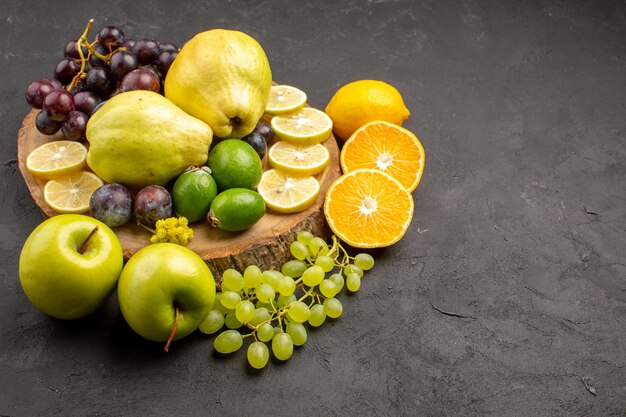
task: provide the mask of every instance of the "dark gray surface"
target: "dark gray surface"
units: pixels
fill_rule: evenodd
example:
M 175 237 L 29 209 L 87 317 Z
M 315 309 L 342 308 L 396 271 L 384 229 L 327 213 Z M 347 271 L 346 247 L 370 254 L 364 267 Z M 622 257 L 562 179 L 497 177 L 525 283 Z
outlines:
M 0 283 L 0 414 L 14 416 L 63 415 L 300 415 L 375 416 L 379 415 L 614 416 L 626 415 L 626 5 L 620 1 L 383 1 L 253 2 L 247 1 L 56 2 L 11 0 L 0 4 L 2 174 L 0 238 L 2 279 Z M 362 78 L 382 79 L 398 87 L 413 115 L 405 124 L 421 138 L 427 153 L 426 171 L 415 196 L 415 218 L 405 238 L 395 246 L 375 253 L 378 262 L 355 297 L 344 297 L 345 317 L 310 334 L 309 342 L 286 364 L 271 363 L 261 374 L 248 372 L 243 353 L 224 359 L 212 355 L 212 338 L 196 335 L 175 343 L 169 354 L 134 335 L 124 323 L 114 298 L 99 312 L 81 321 L 63 322 L 43 316 L 30 305 L 19 285 L 17 265 L 22 242 L 42 218 L 31 199 L 15 163 L 17 130 L 29 109 L 22 95 L 29 82 L 50 75 L 66 41 L 79 35 L 90 16 L 96 19 L 95 27 L 117 24 L 131 37 L 151 37 L 181 45 L 196 32 L 217 27 L 240 29 L 256 37 L 267 51 L 276 81 L 301 87 L 309 94 L 310 104 L 323 109 L 338 86 Z M 595 396 L 586 387 L 583 378 L 597 391 Z

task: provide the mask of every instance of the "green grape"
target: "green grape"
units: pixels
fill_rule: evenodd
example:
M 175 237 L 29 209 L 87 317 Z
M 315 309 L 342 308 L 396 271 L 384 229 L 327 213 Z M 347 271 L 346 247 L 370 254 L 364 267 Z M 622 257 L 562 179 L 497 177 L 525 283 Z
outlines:
M 314 265 L 308 268 L 304 272 L 302 276 L 302 282 L 306 285 L 310 287 L 316 286 L 320 284 L 324 278 L 325 274 L 323 270 L 320 266 Z
M 335 261 L 331 257 L 324 255 L 320 256 L 318 256 L 318 257 L 315 261 L 315 265 L 320 266 L 323 270 L 325 272 L 329 272 L 333 269 L 335 265 Z
M 329 298 L 333 297 L 338 294 L 339 290 L 339 289 L 335 283 L 335 282 L 329 279 L 324 279 L 319 285 L 319 289 L 321 293 L 324 297 Z
M 297 233 L 297 238 L 296 236 L 297 241 L 303 243 L 304 245 L 308 245 L 311 240 L 314 236 L 313 235 L 310 231 L 301 231 Z
M 271 299 L 275 298 L 275 292 L 273 288 L 269 284 L 263 283 L 256 289 L 256 294 L 259 301 L 266 303 L 269 303 Z
M 250 325 L 255 326 L 257 326 L 262 323 L 270 320 L 271 319 L 271 315 L 266 307 L 257 307 L 254 313 L 253 317 L 250 321 Z
M 278 290 L 280 294 L 280 295 L 287 296 L 294 294 L 296 287 L 296 286 L 295 282 L 293 278 L 288 276 L 282 276 L 278 283 Z
M 267 271 L 263 271 L 261 278 L 261 282 L 270 285 L 276 292 L 278 289 L 278 287 L 280 279 L 282 279 L 283 275 L 282 273 L 276 270 L 265 270 Z
M 247 356 L 248 362 L 253 368 L 257 369 L 261 369 L 266 366 L 269 359 L 269 350 L 265 343 L 256 341 L 251 343 L 248 347 L 247 352 Z
M 214 341 L 214 347 L 217 352 L 225 354 L 232 353 L 240 349 L 243 343 L 242 335 L 236 330 L 226 330 L 219 334 Z
M 309 243 L 308 248 L 313 256 L 323 256 L 325 255 L 330 251 L 326 243 L 323 238 L 317 237 L 313 237 Z
M 274 337 L 278 334 L 283 333 L 283 331 L 282 327 L 278 326 L 274 326 L 276 327 L 273 327 Z
M 287 305 L 293 301 L 296 301 L 297 297 L 293 293 L 291 294 L 287 296 L 279 295 L 277 299 L 277 305 L 280 309 L 281 308 Z
M 258 310 L 258 308 L 264 308 L 268 310 L 269 311 L 274 311 L 275 309 L 272 305 L 271 303 L 267 303 L 257 300 L 256 304 L 255 302 L 255 306 Z
M 235 309 L 237 306 L 241 301 L 241 297 L 239 293 L 234 291 L 223 291 L 220 300 L 223 306 L 229 309 Z
M 243 323 L 250 322 L 254 318 L 255 308 L 254 304 L 248 300 L 244 300 L 239 303 L 235 309 L 235 313 L 237 320 Z
M 289 319 L 297 323 L 302 323 L 307 321 L 310 316 L 310 311 L 308 305 L 301 301 L 293 301 L 288 306 L 287 315 Z
M 241 327 L 242 326 L 242 322 L 241 322 L 237 319 L 235 311 L 230 311 L 232 312 L 227 313 L 224 319 L 224 322 L 226 326 L 230 329 L 237 329 Z
M 314 304 L 310 310 L 310 316 L 308 320 L 309 324 L 314 327 L 319 327 L 324 323 L 326 316 L 325 307 L 321 304 Z
M 355 256 L 354 264 L 359 268 L 364 271 L 365 271 L 369 270 L 373 268 L 375 262 L 373 257 L 370 255 L 366 253 L 360 253 Z
M 360 288 L 361 284 L 361 280 L 357 273 L 349 273 L 346 278 L 346 286 L 350 292 L 357 292 Z
M 293 278 L 297 278 L 301 276 L 304 271 L 306 270 L 307 266 L 305 262 L 301 260 L 291 260 L 283 264 L 281 268 L 281 272 L 285 275 Z
M 299 259 L 297 260 L 302 260 L 306 259 L 309 255 L 309 251 L 307 245 L 303 244 L 304 243 L 297 241 L 295 241 L 290 244 L 290 251 L 294 258 Z
M 258 287 L 261 283 L 261 279 L 262 271 L 258 266 L 254 265 L 249 265 L 244 271 L 243 277 L 244 281 L 244 287 L 248 289 L 253 289 Z
M 244 285 L 244 280 L 242 274 L 236 270 L 231 268 L 232 269 L 227 269 L 223 272 L 222 277 L 222 291 L 226 290 L 235 291 L 241 291 Z
M 338 293 L 343 289 L 345 282 L 344 278 L 341 273 L 337 273 L 330 275 L 329 280 L 335 283 L 335 284 L 337 288 L 337 293 Z
M 363 274 L 363 271 L 355 265 L 354 264 L 350 264 L 343 268 L 343 271 L 346 276 L 346 277 L 351 273 L 355 273 L 360 277 L 358 278 L 362 278 Z
M 341 316 L 343 311 L 343 307 L 339 299 L 333 298 L 327 298 L 323 303 L 327 316 L 335 319 Z
M 212 334 L 216 332 L 222 328 L 224 324 L 224 315 L 221 311 L 216 309 L 211 309 L 205 319 L 200 323 L 199 328 L 200 331 L 205 334 Z
M 292 356 L 293 350 L 293 342 L 290 335 L 282 332 L 275 335 L 272 341 L 272 351 L 277 359 L 283 361 L 287 360 Z
M 257 332 L 257 337 L 260 341 L 265 342 L 267 342 L 271 340 L 274 336 L 274 330 L 273 326 L 269 323 L 263 323 L 258 327 Z
M 308 337 L 306 329 L 304 325 L 300 323 L 289 323 L 286 327 L 286 333 L 290 335 L 292 339 L 293 344 L 296 346 L 303 346 L 306 342 Z
M 212 308 L 220 311 L 224 314 L 228 313 L 231 310 L 225 307 L 222 305 L 221 300 L 222 293 L 218 291 L 216 294 L 215 300 Z

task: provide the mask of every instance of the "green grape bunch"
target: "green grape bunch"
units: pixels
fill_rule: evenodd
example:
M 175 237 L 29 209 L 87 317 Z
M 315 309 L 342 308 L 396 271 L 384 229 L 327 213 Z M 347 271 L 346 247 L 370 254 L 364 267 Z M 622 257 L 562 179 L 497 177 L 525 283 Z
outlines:
M 222 275 L 221 291 L 217 293 L 213 308 L 199 326 L 200 331 L 205 334 L 219 333 L 214 340 L 214 349 L 221 354 L 234 353 L 243 347 L 245 339 L 251 340 L 247 348 L 247 361 L 252 368 L 261 369 L 267 365 L 271 352 L 276 359 L 285 361 L 291 358 L 295 347 L 303 346 L 308 340 L 307 326 L 315 328 L 324 324 L 328 318 L 337 319 L 343 315 L 343 305 L 337 297 L 343 290 L 353 293 L 360 289 L 364 272 L 374 268 L 374 258 L 366 253 L 358 253 L 352 258 L 334 235 L 331 244 L 307 231 L 300 231 L 290 246 L 291 259 L 285 262 L 279 270 L 263 270 L 255 265 L 248 265 L 243 272 L 232 269 L 225 270 Z

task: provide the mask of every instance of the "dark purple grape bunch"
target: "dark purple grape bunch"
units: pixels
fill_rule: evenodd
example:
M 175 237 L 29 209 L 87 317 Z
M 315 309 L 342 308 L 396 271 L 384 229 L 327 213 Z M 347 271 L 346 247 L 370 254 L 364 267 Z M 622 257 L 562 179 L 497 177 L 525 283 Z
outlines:
M 124 185 L 116 183 L 109 183 L 100 187 L 92 194 L 89 205 L 91 215 L 112 228 L 126 224 L 133 216 L 137 223 L 147 228 L 154 228 L 157 221 L 171 217 L 173 212 L 171 195 L 167 189 L 158 185 L 151 185 L 143 187 L 133 197 L 128 189 Z
M 251 145 L 257 153 L 262 160 L 266 153 L 268 144 L 271 144 L 274 139 L 275 135 L 273 130 L 269 124 L 263 122 L 259 122 L 251 133 L 241 139 Z
M 70 41 L 65 45 L 63 58 L 55 65 L 53 79 L 48 78 L 35 81 L 28 86 L 25 94 L 27 103 L 33 108 L 41 110 L 36 117 L 35 125 L 39 132 L 46 135 L 55 135 L 60 129 L 67 140 L 85 140 L 86 125 L 89 119 L 98 108 L 111 97 L 122 92 L 134 90 L 147 90 L 163 94 L 163 81 L 179 50 L 176 46 L 148 39 L 134 40 L 126 38 L 122 30 L 114 26 L 106 26 L 99 31 L 92 42 L 87 39 L 94 20 L 90 20 L 82 36 L 78 39 Z

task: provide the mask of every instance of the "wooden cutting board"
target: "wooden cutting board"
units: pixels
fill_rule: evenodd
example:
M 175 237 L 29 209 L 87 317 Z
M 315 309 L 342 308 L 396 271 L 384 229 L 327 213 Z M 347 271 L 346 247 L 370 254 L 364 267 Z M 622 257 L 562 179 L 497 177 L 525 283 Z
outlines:
M 232 233 L 209 227 L 208 223 L 203 221 L 191 225 L 195 235 L 187 247 L 193 250 L 204 259 L 214 273 L 219 276 L 226 268 L 234 268 L 243 271 L 247 265 L 255 264 L 263 269 L 278 268 L 290 257 L 289 245 L 295 238 L 298 231 L 309 230 L 315 235 L 328 238 L 331 233 L 325 221 L 323 210 L 324 197 L 331 183 L 340 175 L 339 152 L 336 139 L 332 136 L 323 143 L 330 152 L 330 163 L 324 171 L 316 176 L 320 183 L 321 188 L 319 196 L 313 206 L 302 212 L 288 215 L 276 213 L 269 210 L 258 223 L 244 232 Z M 34 124 L 35 117 L 40 110 L 32 110 L 24 119 L 18 135 L 18 166 L 35 202 L 45 216 L 50 217 L 58 214 L 47 205 L 43 197 L 44 181 L 32 176 L 26 168 L 26 160 L 30 152 L 46 142 L 63 139 L 62 132 L 50 137 L 38 132 Z M 132 220 L 125 225 L 113 229 L 120 240 L 126 258 L 130 257 L 140 249 L 150 243 L 151 234 L 138 226 Z M 269 167 L 266 156 L 263 161 L 264 169 Z M 268 122 L 271 116 L 265 115 L 263 119 Z

